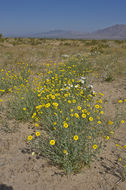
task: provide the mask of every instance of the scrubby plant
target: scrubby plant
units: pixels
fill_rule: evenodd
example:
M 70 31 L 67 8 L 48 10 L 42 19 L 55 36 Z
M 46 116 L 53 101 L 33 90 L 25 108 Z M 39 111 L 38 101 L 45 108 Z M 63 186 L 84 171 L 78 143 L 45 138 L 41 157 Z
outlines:
M 0 72 L 0 96 L 4 94 L 5 93 L 11 92 L 20 85 L 22 84 L 26 84 L 28 82 L 28 78 L 30 74 L 31 71 L 29 65 L 24 65 L 24 63 L 22 64 L 18 63 L 18 68 L 16 71 L 16 66 L 15 64 L 15 69 L 11 68 L 10 70 L 8 69 L 1 69 Z
M 53 163 L 58 165 L 67 174 L 78 172 L 86 165 L 90 165 L 90 162 L 97 158 L 97 155 L 103 147 L 104 142 L 109 140 L 114 131 L 121 121 L 121 124 L 125 123 L 121 115 L 114 121 L 114 119 L 108 119 L 105 115 L 105 110 L 104 106 L 105 102 L 103 93 L 96 93 L 93 88 L 93 86 L 90 82 L 89 77 L 92 72 L 91 66 L 83 56 L 74 56 L 65 63 L 54 64 L 55 67 L 52 69 L 53 63 L 47 64 L 47 68 L 45 70 L 46 74 L 40 73 L 35 73 L 34 75 L 30 72 L 30 76 L 27 81 L 27 72 L 23 79 L 24 83 L 19 83 L 13 90 L 8 106 L 8 116 L 17 120 L 30 121 L 34 126 L 35 134 L 29 135 L 27 139 L 31 147 L 32 152 L 45 157 Z M 1 90 L 7 90 L 4 86 Z
M 37 94 L 29 85 L 23 86 L 25 85 L 22 85 L 16 89 L 14 93 L 13 91 L 13 97 L 11 97 L 11 101 L 9 101 L 8 106 L 8 111 L 7 115 L 11 118 L 13 118 L 17 120 L 29 121 L 27 120 L 31 119 L 31 117 L 35 110 L 35 105 L 38 104 L 38 99 Z
M 104 113 L 104 102 L 103 98 L 104 94 L 100 93 L 97 97 L 96 94 L 93 90 L 93 86 L 87 83 L 85 76 L 80 75 L 77 69 L 77 65 L 72 62 L 67 63 L 69 64 L 62 64 L 55 72 L 51 72 L 47 79 L 46 79 L 41 87 L 38 91 L 39 103 L 36 107 L 36 109 L 32 116 L 36 130 L 35 134 L 28 136 L 27 140 L 31 142 L 32 147 L 32 151 L 33 151 L 51 160 L 53 164 L 57 164 L 60 168 L 64 169 L 65 173 L 69 174 L 73 172 L 78 172 L 84 165 L 89 165 L 100 151 L 104 142 L 104 139 L 108 140 L 113 133 L 114 128 L 118 125 L 118 121 L 114 122 L 110 120 L 106 120 Z

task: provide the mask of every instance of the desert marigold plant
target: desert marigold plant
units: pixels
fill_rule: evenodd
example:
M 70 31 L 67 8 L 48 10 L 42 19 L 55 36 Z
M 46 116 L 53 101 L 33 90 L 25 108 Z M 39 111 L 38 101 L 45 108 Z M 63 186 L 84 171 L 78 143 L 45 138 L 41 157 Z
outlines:
M 67 63 L 60 63 L 59 66 L 51 70 L 49 64 L 46 69 L 46 76 L 43 77 L 42 73 L 37 73 L 37 77 L 31 74 L 31 79 L 21 74 L 19 79 L 25 81 L 19 85 L 14 84 L 12 89 L 9 85 L 9 92 L 13 94 L 13 101 L 10 102 L 11 111 L 16 119 L 33 122 L 33 126 L 36 134 L 29 135 L 27 140 L 31 145 L 32 151 L 41 155 L 49 159 L 60 167 L 68 174 L 73 172 L 77 172 L 86 165 L 89 165 L 99 152 L 102 147 L 103 140 L 108 141 L 114 133 L 114 127 L 118 124 L 113 120 L 105 120 L 104 99 L 104 94 L 102 93 L 97 94 L 93 89 L 93 85 L 89 84 L 87 79 L 92 70 L 87 68 L 85 60 L 81 61 L 72 59 Z M 122 126 L 126 123 L 122 117 L 118 123 Z M 0 92 L 5 93 L 4 89 L 2 88 Z M 123 100 L 119 105 L 121 105 L 126 102 Z M 9 73 L 5 75 L 8 77 Z
M 100 150 L 102 146 L 103 139 L 109 140 L 110 136 L 109 125 L 113 125 L 113 121 L 105 122 L 104 116 L 103 93 L 99 93 L 99 97 L 94 99 L 96 97 L 96 93 L 94 94 L 92 85 L 87 84 L 86 77 L 80 76 L 78 70 L 75 70 L 74 63 L 68 63 L 68 65 L 61 64 L 54 72 L 49 72 L 48 79 L 43 82 L 40 89 L 38 88 L 38 93 L 42 94 L 38 97 L 39 101 L 39 105 L 36 105 L 36 112 L 33 113 L 32 118 L 36 122 L 38 122 L 42 125 L 45 132 L 44 134 L 40 132 L 35 132 L 40 135 L 34 135 L 40 138 L 32 138 L 32 144 L 33 148 L 41 154 L 60 166 L 67 173 L 69 173 L 77 171 L 83 166 L 90 163 L 90 162 L 96 155 Z M 70 66 L 73 71 L 75 72 L 70 72 Z M 39 128 L 37 125 L 37 131 Z

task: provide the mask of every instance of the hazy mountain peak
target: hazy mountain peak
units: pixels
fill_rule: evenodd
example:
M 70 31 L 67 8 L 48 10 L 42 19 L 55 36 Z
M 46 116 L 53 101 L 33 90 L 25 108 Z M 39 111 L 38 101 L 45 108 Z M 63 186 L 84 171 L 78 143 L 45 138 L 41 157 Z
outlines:
M 117 24 L 112 26 L 111 26 L 98 30 L 97 30 L 94 32 L 89 33 L 73 31 L 59 29 L 51 30 L 47 32 L 43 32 L 34 34 L 25 35 L 24 37 L 42 38 L 51 38 L 74 39 L 126 39 L 126 24 Z M 19 35 L 16 36 L 12 35 L 14 37 L 19 37 Z M 23 38 L 23 35 L 22 36 Z

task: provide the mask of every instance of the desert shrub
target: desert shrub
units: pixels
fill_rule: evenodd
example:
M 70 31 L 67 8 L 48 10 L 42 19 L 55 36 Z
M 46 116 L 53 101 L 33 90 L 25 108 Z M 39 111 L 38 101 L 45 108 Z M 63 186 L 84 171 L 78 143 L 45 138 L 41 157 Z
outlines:
M 122 40 L 114 40 L 115 43 L 120 44 L 124 43 L 126 41 Z
M 62 44 L 65 46 L 71 46 L 71 43 L 70 42 L 66 42 Z
M 35 105 L 38 104 L 38 99 L 36 91 L 35 93 L 34 91 L 29 85 L 27 86 L 22 85 L 13 93 L 13 97 L 11 97 L 11 99 L 8 103 L 8 110 L 7 115 L 11 118 L 15 118 L 13 119 L 19 120 L 28 121 L 31 117 L 33 113 L 35 110 Z
M 107 72 L 105 77 L 105 81 L 110 82 L 114 80 L 114 78 L 111 72 Z
M 99 48 L 102 48 L 100 49 L 105 48 L 109 48 L 109 45 L 107 43 L 103 44 L 105 43 L 101 43 L 100 45 L 99 43 Z
M 33 38 L 29 38 L 29 44 L 35 46 L 33 45 L 37 45 L 42 44 L 42 39 Z M 45 41 L 44 38 L 43 41 Z
M 67 174 L 79 172 L 80 169 L 86 165 L 90 165 L 90 162 L 97 158 L 97 155 L 103 147 L 104 140 L 108 141 L 113 132 L 119 124 L 122 116 L 120 114 L 118 118 L 109 120 L 105 115 L 105 110 L 104 106 L 105 102 L 103 93 L 98 94 L 94 91 L 93 86 L 90 82 L 89 77 L 92 72 L 91 66 L 84 57 L 73 57 L 65 63 L 60 63 L 52 70 L 52 63 L 47 65 L 46 74 L 41 73 L 37 73 L 33 77 L 31 74 L 30 80 L 23 84 L 18 85 L 18 87 L 14 88 L 11 99 L 8 104 L 8 116 L 17 120 L 30 121 L 35 128 L 35 134 L 29 135 L 27 139 L 31 148 L 32 152 L 45 157 L 53 163 L 58 165 Z
M 13 68 L 7 69 L 1 69 L 0 74 L 0 95 L 1 95 L 6 92 L 6 93 L 14 91 L 13 90 L 13 88 L 18 88 L 16 87 L 22 84 L 26 84 L 28 82 L 28 78 L 30 74 L 30 69 L 29 65 L 24 65 L 24 63 L 22 64 L 18 63 L 19 66 L 18 67 L 16 71 L 16 65 L 15 67 L 15 71 Z
M 90 40 L 86 42 L 85 45 L 90 46 L 94 46 L 99 44 L 99 40 Z
M 103 49 L 101 47 L 97 46 L 96 47 L 92 47 L 90 51 L 91 55 L 95 55 L 103 53 Z
M 48 77 L 43 83 L 39 89 L 38 98 L 39 96 L 39 103 L 36 107 L 36 109 L 32 116 L 36 130 L 36 134 L 28 136 L 28 141 L 31 141 L 32 151 L 33 151 L 51 160 L 53 164 L 57 164 L 61 168 L 68 174 L 73 172 L 77 172 L 84 166 L 90 164 L 99 152 L 102 147 L 104 141 L 102 140 L 104 139 L 108 140 L 114 128 L 118 123 L 118 121 L 115 122 L 106 120 L 104 113 L 104 105 L 103 94 L 101 93 L 97 96 L 93 90 L 93 86 L 87 82 L 86 75 L 79 73 L 77 63 L 76 61 L 71 61 L 66 64 L 61 64 L 61 66 L 54 71 L 50 73 Z M 79 63 L 82 67 L 82 63 Z
M 103 43 L 107 43 L 109 41 L 105 39 L 100 41 Z

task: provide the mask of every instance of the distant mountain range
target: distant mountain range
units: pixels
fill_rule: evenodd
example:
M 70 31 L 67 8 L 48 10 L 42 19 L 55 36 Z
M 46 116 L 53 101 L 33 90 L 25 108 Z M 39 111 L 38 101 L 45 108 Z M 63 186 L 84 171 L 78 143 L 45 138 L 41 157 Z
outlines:
M 61 38 L 65 39 L 63 38 L 68 39 L 75 39 L 84 38 L 84 36 L 88 34 L 88 33 L 71 31 L 59 30 L 51 30 L 53 31 L 38 33 L 29 35 L 31 36 L 30 37 L 46 38 Z
M 23 37 L 40 38 L 49 38 L 66 39 L 126 39 L 126 24 L 117 24 L 100 30 L 98 30 L 94 32 L 89 33 L 79 32 L 70 31 L 60 30 L 51 30 L 53 31 L 39 33 L 26 35 L 22 36 Z M 12 37 L 20 37 L 18 36 L 9 36 Z
M 124 24 L 116 24 L 116 25 L 105 28 L 104 29 L 98 30 L 87 35 L 87 38 L 102 39 L 126 39 L 126 25 Z

